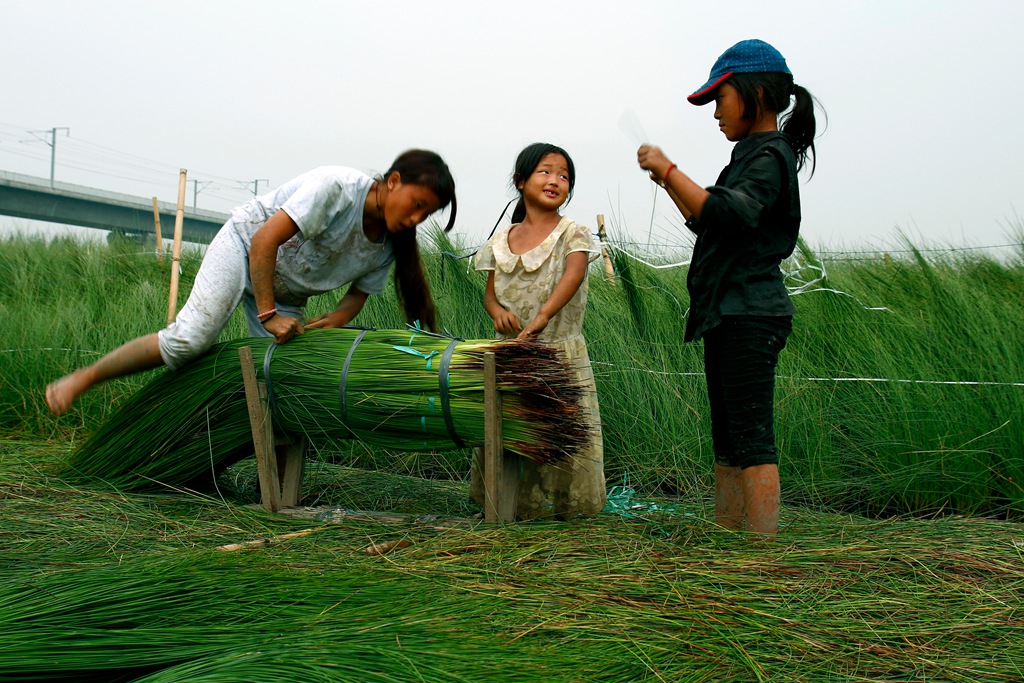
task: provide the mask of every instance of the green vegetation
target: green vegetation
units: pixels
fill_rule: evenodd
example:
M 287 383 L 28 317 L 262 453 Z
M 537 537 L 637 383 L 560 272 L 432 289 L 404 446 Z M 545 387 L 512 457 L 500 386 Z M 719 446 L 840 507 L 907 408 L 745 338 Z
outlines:
M 798 311 L 794 333 L 780 361 L 777 395 L 777 431 L 786 501 L 872 515 L 943 512 L 1019 515 L 1024 509 L 1024 338 L 1018 331 L 1024 312 L 1024 254 L 1004 263 L 970 251 L 927 257 L 908 243 L 908 257 L 822 263 L 806 248 L 791 265 L 793 285 L 820 279 L 794 298 Z M 91 433 L 154 374 L 112 382 L 89 393 L 69 416 L 56 420 L 46 412 L 41 393 L 45 383 L 129 338 L 160 328 L 165 319 L 167 266 L 129 245 L 101 246 L 13 239 L 0 252 L 0 381 L 0 429 L 12 435 L 79 439 Z M 607 284 L 599 264 L 593 269 L 585 330 L 595 368 L 603 418 L 608 479 L 648 493 L 699 495 L 709 483 L 712 459 L 699 345 L 681 342 L 686 309 L 685 268 L 655 270 L 616 252 L 617 285 Z M 451 255 L 468 252 L 436 232 L 425 250 L 442 326 L 451 334 L 472 340 L 491 337 L 489 321 L 481 306 L 483 278 Z M 354 441 L 319 449 L 338 463 L 375 470 L 458 479 L 465 475 L 466 451 L 401 455 Z M 391 292 L 372 298 L 357 322 L 384 329 L 403 327 Z M 184 300 L 200 259 L 195 252 L 184 254 L 181 295 Z M 337 297 L 327 295 L 311 303 L 312 313 L 330 309 Z M 224 337 L 243 337 L 244 325 L 236 316 Z
M 119 493 L 111 489 L 75 487 L 49 474 L 67 455 L 67 449 L 0 441 L 0 630 L 0 680 L 135 681 L 542 681 L 549 683 L 696 681 L 719 683 L 779 680 L 840 681 L 940 680 L 953 682 L 1020 681 L 1023 572 L 1019 524 L 957 517 L 876 521 L 786 508 L 782 543 L 756 547 L 737 534 L 718 529 L 703 517 L 706 500 L 688 497 L 671 515 L 643 510 L 570 524 L 536 523 L 502 527 L 479 525 L 444 526 L 428 518 L 397 523 L 341 517 L 330 523 L 273 516 L 238 502 L 241 489 L 253 495 L 251 459 L 232 468 L 209 495 Z M 307 489 L 318 505 L 459 515 L 466 486 L 322 465 L 312 466 Z M 367 548 L 399 540 L 405 545 L 383 555 L 369 554 Z
M 357 441 L 320 444 L 307 469 L 305 502 L 320 512 L 308 519 L 268 515 L 259 508 L 254 459 L 241 460 L 200 491 L 124 492 L 107 483 L 83 483 L 60 475 L 78 445 L 160 372 L 96 387 L 66 418 L 49 417 L 41 397 L 45 383 L 126 339 L 158 328 L 166 317 L 166 268 L 133 248 L 10 240 L 0 250 L 0 564 L 0 680 L 134 681 L 542 681 L 553 683 L 644 681 L 1020 681 L 1024 676 L 1018 641 L 1023 624 L 1024 536 L 1017 520 L 1024 509 L 1020 322 L 1024 292 L 1021 260 L 1006 264 L 977 256 L 830 263 L 821 289 L 796 296 L 800 317 L 779 371 L 778 424 L 785 491 L 780 542 L 760 546 L 707 520 L 711 461 L 699 347 L 680 343 L 686 303 L 683 269 L 656 270 L 619 256 L 616 287 L 594 270 L 586 331 L 602 400 L 609 482 L 630 484 L 613 497 L 617 512 L 574 523 L 532 523 L 501 527 L 444 521 L 477 514 L 464 482 L 466 451 L 395 453 Z M 458 250 L 440 237 L 428 257 L 443 324 L 454 334 L 473 339 L 490 337 L 478 275 L 441 252 Z M 385 328 L 401 326 L 393 298 L 374 297 L 359 322 Z M 198 265 L 197 253 L 183 259 L 182 297 Z M 345 510 L 407 513 L 401 522 Z M 820 265 L 810 252 L 801 255 L 804 276 Z M 244 328 L 236 317 L 225 336 L 237 340 Z

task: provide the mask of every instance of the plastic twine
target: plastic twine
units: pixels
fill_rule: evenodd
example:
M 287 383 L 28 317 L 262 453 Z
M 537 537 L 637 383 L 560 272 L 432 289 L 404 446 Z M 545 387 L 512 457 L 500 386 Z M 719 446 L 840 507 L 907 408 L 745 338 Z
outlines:
M 448 345 L 442 355 L 438 376 L 439 386 L 443 415 L 449 435 L 456 446 L 461 448 L 466 446 L 456 433 L 450 407 L 450 397 L 449 393 L 450 379 L 449 369 L 452 357 L 459 340 L 454 338 Z
M 347 421 L 347 379 L 352 358 L 357 347 L 369 330 L 364 329 L 355 337 L 346 357 L 340 377 L 339 388 L 339 406 L 342 423 L 348 426 Z

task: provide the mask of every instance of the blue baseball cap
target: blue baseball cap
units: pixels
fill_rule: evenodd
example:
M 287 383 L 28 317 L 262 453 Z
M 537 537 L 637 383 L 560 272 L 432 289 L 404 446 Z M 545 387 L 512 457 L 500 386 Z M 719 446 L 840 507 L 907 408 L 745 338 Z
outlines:
M 742 40 L 726 50 L 715 63 L 705 84 L 686 98 L 697 106 L 712 102 L 714 89 L 732 75 L 736 73 L 780 73 L 791 74 L 784 57 L 776 48 L 766 42 L 756 39 Z

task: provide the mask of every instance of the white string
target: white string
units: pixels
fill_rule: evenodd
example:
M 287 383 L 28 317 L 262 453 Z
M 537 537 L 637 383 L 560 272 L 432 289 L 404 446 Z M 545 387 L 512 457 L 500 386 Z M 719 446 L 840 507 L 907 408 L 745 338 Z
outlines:
M 958 381 L 934 380 L 923 380 L 892 378 L 846 377 L 829 378 L 825 377 L 801 377 L 778 375 L 780 379 L 814 382 L 860 382 L 883 383 L 902 383 L 936 385 L 991 386 L 1005 386 L 1024 387 L 1024 382 Z M 592 361 L 591 364 L 613 367 L 656 375 L 686 377 L 704 377 L 704 372 L 673 372 L 649 370 L 644 368 L 622 366 L 616 363 L 596 361 Z
M 605 245 L 623 253 L 627 256 L 653 269 L 661 269 L 674 268 L 683 266 L 687 266 L 691 263 L 689 259 L 683 262 L 670 264 L 656 265 L 649 262 L 641 258 L 612 242 L 609 242 Z

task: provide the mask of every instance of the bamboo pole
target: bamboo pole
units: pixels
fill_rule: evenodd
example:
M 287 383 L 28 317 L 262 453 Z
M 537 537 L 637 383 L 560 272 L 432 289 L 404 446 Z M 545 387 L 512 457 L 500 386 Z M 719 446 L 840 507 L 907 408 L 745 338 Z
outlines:
M 598 233 L 601 244 L 601 251 L 604 263 L 606 273 L 606 277 L 610 284 L 615 285 L 614 269 L 607 246 L 607 241 L 605 229 L 604 214 L 597 214 L 598 229 Z
M 155 195 L 152 199 L 154 216 L 156 247 L 159 262 L 162 264 L 164 259 L 164 250 L 162 240 L 160 214 L 158 204 L 158 199 Z
M 168 324 L 174 322 L 176 315 L 177 293 L 180 267 L 181 236 L 182 232 L 187 170 L 183 168 L 180 170 L 177 205 L 174 232 L 171 266 L 171 275 L 168 310 Z

